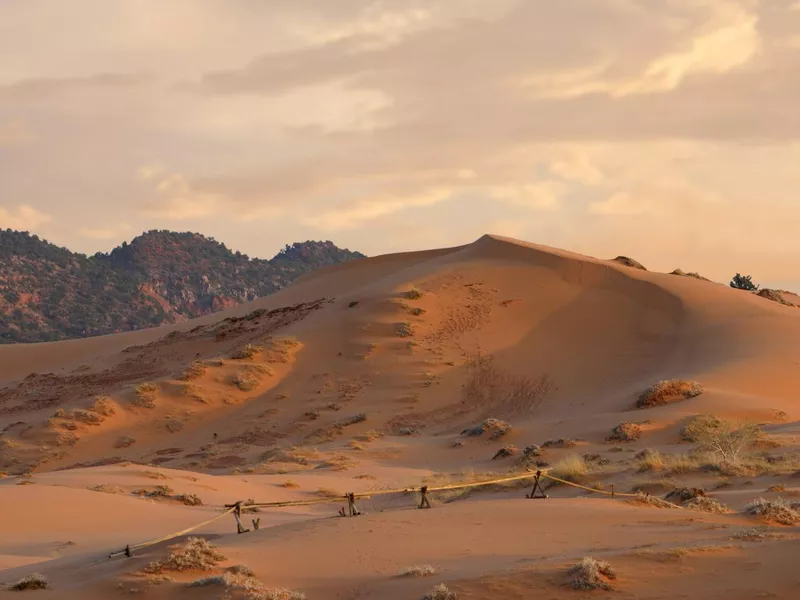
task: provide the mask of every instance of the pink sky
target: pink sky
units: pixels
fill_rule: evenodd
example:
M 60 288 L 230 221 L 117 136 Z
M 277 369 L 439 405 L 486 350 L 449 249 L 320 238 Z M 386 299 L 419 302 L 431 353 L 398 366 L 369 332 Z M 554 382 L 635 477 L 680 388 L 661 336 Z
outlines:
M 603 257 L 628 254 L 656 270 L 683 268 L 726 282 L 738 270 L 765 284 L 800 289 L 800 110 L 800 3 L 796 0 L 305 0 L 69 0 L 5 0 L 0 3 L 0 228 L 26 229 L 79 252 L 106 250 L 152 227 L 200 231 L 254 256 L 268 256 L 294 240 L 325 239 L 371 254 L 466 243 L 489 231 Z

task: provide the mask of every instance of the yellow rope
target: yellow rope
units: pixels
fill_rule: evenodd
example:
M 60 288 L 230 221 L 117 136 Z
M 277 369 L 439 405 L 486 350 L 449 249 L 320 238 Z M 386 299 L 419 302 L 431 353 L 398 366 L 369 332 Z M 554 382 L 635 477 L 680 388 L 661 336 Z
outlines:
M 186 534 L 220 519 L 232 513 L 235 509 L 235 506 L 224 511 L 223 513 L 203 522 L 183 530 L 172 534 L 167 535 L 157 539 L 130 546 L 128 550 L 132 551 L 139 550 Z M 126 553 L 126 548 L 118 551 L 112 552 L 109 556 L 109 558 Z
M 538 472 L 530 471 L 524 474 L 479 482 L 454 484 L 436 487 L 427 487 L 427 492 L 433 492 L 476 487 L 535 478 Z M 301 501 L 290 501 L 263 503 L 239 504 L 240 508 L 274 508 L 307 506 L 326 503 L 340 502 L 348 499 L 348 494 L 335 497 Z M 131 546 L 130 551 L 139 550 L 183 535 L 209 524 L 230 514 L 236 510 L 236 504 L 228 508 L 222 513 L 213 518 L 179 532 L 167 535 L 157 539 Z M 540 476 L 562 484 L 594 493 L 617 497 L 636 498 L 639 494 L 612 492 L 582 485 L 562 479 L 547 473 L 550 469 L 538 471 Z M 361 499 L 390 494 L 420 492 L 423 486 L 415 488 L 401 488 L 358 493 L 352 497 Z M 124 549 L 110 553 L 109 558 L 123 554 L 127 551 Z M 672 507 L 682 509 L 683 507 L 664 500 L 659 501 Z

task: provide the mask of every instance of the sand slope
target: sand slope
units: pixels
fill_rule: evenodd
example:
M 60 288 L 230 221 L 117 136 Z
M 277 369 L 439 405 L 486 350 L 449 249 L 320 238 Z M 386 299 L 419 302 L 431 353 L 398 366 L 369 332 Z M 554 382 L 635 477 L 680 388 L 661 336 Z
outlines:
M 224 503 L 251 498 L 267 501 L 312 499 L 323 495 L 473 477 L 469 474 L 519 469 L 519 457 L 491 460 L 503 445 L 525 446 L 559 438 L 575 439 L 575 446 L 543 450 L 541 462 L 553 464 L 573 454 L 590 456 L 591 482 L 627 490 L 643 486 L 663 494 L 674 485 L 703 485 L 737 511 L 757 495 L 793 497 L 796 487 L 800 370 L 800 310 L 711 282 L 657 273 L 496 236 L 486 236 L 467 246 L 365 259 L 312 273 L 273 296 L 183 324 L 121 335 L 49 344 L 0 347 L 0 469 L 11 476 L 0 481 L 0 566 L 7 581 L 30 570 L 31 563 L 53 575 L 54 594 L 111 594 L 141 562 L 86 567 L 111 548 L 173 531 L 215 515 Z M 744 516 L 677 516 L 671 511 L 635 508 L 618 501 L 577 500 L 584 492 L 560 488 L 546 501 L 523 501 L 519 489 L 499 498 L 489 492 L 430 511 L 399 511 L 414 499 L 385 499 L 361 519 L 316 520 L 334 515 L 339 506 L 322 505 L 265 512 L 261 531 L 232 537 L 230 519 L 207 528 L 226 552 L 247 562 L 265 582 L 302 589 L 314 598 L 420 596 L 431 582 L 398 580 L 390 575 L 408 562 L 437 562 L 464 597 L 556 597 L 565 563 L 591 551 L 612 555 L 629 571 L 620 586 L 631 597 L 665 597 L 670 578 L 664 565 L 636 553 L 643 544 L 729 544 L 730 530 L 756 524 Z M 670 456 L 690 450 L 679 431 L 688 418 L 705 413 L 760 422 L 771 439 L 756 458 L 766 467 L 732 475 L 695 468 L 678 473 L 638 472 L 634 455 L 648 446 Z M 761 544 L 771 558 L 754 566 L 752 546 L 705 553 L 690 565 L 686 582 L 700 582 L 702 575 L 751 563 L 759 581 L 786 592 L 789 579 L 767 576 L 782 565 L 786 539 Z M 700 396 L 644 410 L 635 408 L 636 399 L 651 383 L 673 378 L 699 381 L 706 391 Z M 464 436 L 461 431 L 490 417 L 508 420 L 513 430 L 501 440 Z M 640 423 L 641 439 L 616 448 L 605 439 L 623 420 Z M 195 494 L 204 505 L 192 508 L 170 498 L 145 500 L 131 492 L 169 486 L 169 495 Z M 721 597 L 727 588 L 712 576 L 704 585 L 706 596 L 692 596 L 694 583 L 682 584 L 684 597 Z M 146 588 L 151 597 L 182 597 L 186 593 L 173 584 Z M 75 567 L 91 569 L 91 579 L 74 576 Z M 218 597 L 201 589 L 193 597 Z M 71 516 L 59 518 L 55 504 Z M 88 489 L 104 485 L 111 493 Z M 486 366 L 477 379 L 476 364 Z

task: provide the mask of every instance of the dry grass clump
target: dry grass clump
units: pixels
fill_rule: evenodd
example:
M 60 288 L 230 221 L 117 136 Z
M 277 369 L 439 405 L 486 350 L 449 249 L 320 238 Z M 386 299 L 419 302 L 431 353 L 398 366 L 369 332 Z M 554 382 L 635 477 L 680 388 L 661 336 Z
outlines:
M 637 424 L 629 422 L 622 422 L 614 427 L 611 434 L 607 438 L 607 442 L 632 442 L 636 441 L 641 437 L 642 431 L 641 427 Z
M 205 571 L 211 570 L 227 558 L 218 552 L 215 546 L 203 538 L 189 537 L 184 544 L 173 546 L 170 553 L 165 561 L 153 561 L 144 568 L 146 573 L 160 573 L 164 571 L 186 571 L 190 570 Z
M 718 514 L 727 514 L 729 511 L 728 507 L 716 499 L 705 495 L 700 495 L 693 498 L 684 505 L 688 509 L 704 512 Z
M 462 435 L 475 437 L 480 436 L 487 432 L 491 432 L 490 439 L 495 440 L 507 435 L 512 430 L 511 426 L 507 422 L 493 418 L 488 418 L 481 423 L 475 426 L 462 431 Z
M 457 594 L 453 593 L 445 584 L 438 584 L 422 597 L 422 600 L 456 600 Z
M 90 410 L 76 409 L 72 411 L 71 417 L 76 421 L 89 425 L 100 425 L 104 420 L 102 416 Z
M 245 598 L 245 600 L 306 600 L 305 594 L 297 591 L 278 588 L 279 589 L 274 589 L 248 593 Z
M 252 569 L 245 565 L 237 564 L 239 565 L 233 565 L 225 569 L 227 573 L 231 573 L 235 575 L 240 575 L 248 577 L 255 577 L 255 574 Z
M 789 301 L 782 295 L 780 290 L 776 290 L 765 288 L 758 291 L 756 295 L 761 297 L 772 301 L 782 305 L 793 307 L 797 305 Z
M 679 268 L 671 272 L 670 274 L 680 276 L 693 278 L 704 281 L 711 281 L 707 278 L 702 276 L 696 272 L 685 272 Z
M 37 573 L 33 573 L 21 579 L 10 587 L 11 590 L 16 591 L 47 589 L 50 584 L 44 575 Z
M 380 439 L 384 437 L 383 433 L 376 430 L 370 430 L 356 437 L 356 440 L 363 442 L 371 442 Z
M 286 480 L 277 485 L 280 487 L 288 489 L 296 489 L 300 487 L 300 485 L 294 481 L 290 480 Z
M 164 485 L 160 485 L 152 490 L 139 489 L 133 491 L 132 494 L 140 497 L 153 499 L 156 498 L 161 498 L 178 501 L 188 506 L 202 506 L 203 504 L 200 498 L 194 494 L 173 494 L 173 490 L 168 486 Z
M 140 384 L 135 388 L 136 394 L 136 398 L 134 401 L 134 405 L 146 408 L 155 408 L 155 396 L 158 388 L 153 382 L 145 382 Z
M 554 464 L 550 472 L 555 477 L 575 483 L 583 482 L 589 471 L 588 466 L 584 458 L 577 454 L 572 454 L 565 457 Z
M 413 328 L 412 324 L 406 321 L 406 322 L 395 323 L 395 334 L 400 337 L 408 337 L 413 336 Z
M 124 489 L 118 486 L 103 484 L 92 486 L 88 486 L 87 489 L 98 492 L 114 494 L 123 494 L 127 492 Z
M 574 440 L 567 438 L 558 438 L 560 439 L 547 440 L 542 444 L 542 448 L 574 448 L 577 444 Z
M 420 299 L 423 295 L 422 291 L 415 286 L 405 293 L 405 296 L 407 299 L 414 300 Z
M 656 383 L 643 392 L 638 399 L 636 405 L 640 408 L 644 408 L 662 405 L 679 400 L 693 398 L 702 394 L 704 390 L 701 384 L 693 381 L 681 380 L 664 380 Z
M 194 361 L 188 368 L 183 371 L 179 377 L 182 380 L 189 381 L 197 379 L 201 377 L 205 374 L 207 370 L 207 366 L 200 361 Z
M 738 533 L 732 536 L 731 539 L 740 541 L 755 542 L 765 541 L 782 538 L 781 534 L 774 533 L 770 531 L 765 527 L 759 527 L 757 528 L 750 529 Z
M 591 557 L 584 557 L 580 562 L 570 568 L 568 573 L 572 579 L 571 583 L 573 588 L 579 590 L 593 590 L 600 589 L 609 591 L 614 589 L 611 581 L 616 580 L 616 573 L 613 568 L 608 562 L 595 559 Z
M 643 506 L 651 506 L 657 508 L 674 508 L 675 505 L 655 496 L 643 493 L 637 493 L 636 497 L 628 499 L 628 503 Z
M 401 570 L 399 574 L 400 577 L 424 577 L 431 576 L 437 573 L 437 569 L 431 565 L 427 564 L 425 565 L 415 565 L 407 567 Z
M 240 349 L 231 354 L 231 358 L 236 360 L 251 359 L 263 351 L 263 347 L 259 345 L 255 345 L 250 342 Z
M 747 506 L 745 510 L 747 514 L 754 515 L 762 520 L 790 526 L 800 522 L 800 513 L 789 502 L 782 498 L 771 500 L 759 498 Z

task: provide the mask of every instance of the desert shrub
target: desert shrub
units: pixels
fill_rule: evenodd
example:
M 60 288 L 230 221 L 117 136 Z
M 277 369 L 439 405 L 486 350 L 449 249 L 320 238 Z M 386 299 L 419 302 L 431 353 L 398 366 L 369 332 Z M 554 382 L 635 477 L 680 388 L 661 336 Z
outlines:
M 636 505 L 651 506 L 658 508 L 674 508 L 674 505 L 658 497 L 643 493 L 637 493 L 635 497 L 629 499 L 628 503 Z
M 49 584 L 45 576 L 38 573 L 33 573 L 21 579 L 10 587 L 11 590 L 16 591 L 36 590 L 48 588 Z
M 337 423 L 337 427 L 344 427 L 352 425 L 361 423 L 367 420 L 367 415 L 364 413 L 359 413 L 355 415 Z
M 729 512 L 728 508 L 718 500 L 704 495 L 700 495 L 691 499 L 686 503 L 685 508 L 703 512 L 719 514 L 725 514 Z
M 518 452 L 517 448 L 512 445 L 508 445 L 510 446 L 505 446 L 497 451 L 492 458 L 492 460 L 507 458 L 513 456 Z
M 404 577 L 424 577 L 431 576 L 437 573 L 437 569 L 431 565 L 427 564 L 425 565 L 415 565 L 407 567 L 400 571 L 399 576 Z
M 662 380 L 651 386 L 641 394 L 637 401 L 637 407 L 644 408 L 663 405 L 681 399 L 687 399 L 696 397 L 702 394 L 704 390 L 699 383 L 691 381 L 674 380 Z
M 574 440 L 567 438 L 559 438 L 545 441 L 542 445 L 543 448 L 574 448 L 577 444 Z
M 684 440 L 691 442 L 698 442 L 700 439 L 719 429 L 723 422 L 721 419 L 713 415 L 699 415 L 689 420 L 684 426 L 681 431 L 681 435 Z
M 78 422 L 90 425 L 100 425 L 104 420 L 102 416 L 90 410 L 78 409 L 72 410 L 72 418 Z
M 749 291 L 758 291 L 759 286 L 753 283 L 751 275 L 742 275 L 737 273 L 732 279 L 729 285 L 731 288 L 744 290 Z
M 240 360 L 247 359 L 251 359 L 263 351 L 263 347 L 259 345 L 248 343 L 242 348 L 234 352 L 231 356 L 232 359 Z
M 765 288 L 757 292 L 757 296 L 764 298 L 782 305 L 792 307 L 796 306 L 795 304 L 787 300 L 778 290 L 774 290 Z
M 240 575 L 248 577 L 255 577 L 255 574 L 252 569 L 245 565 L 237 564 L 239 565 L 233 565 L 227 568 L 226 567 L 226 572 L 231 573 L 235 575 Z
M 192 570 L 205 571 L 210 570 L 226 559 L 222 554 L 218 552 L 215 546 L 203 538 L 189 537 L 184 544 L 173 546 L 170 553 L 165 561 L 153 561 L 144 570 L 149 573 L 159 573 L 164 570 L 173 571 L 185 571 Z
M 134 405 L 146 408 L 155 408 L 155 395 L 159 388 L 154 384 L 150 382 L 146 382 L 141 384 L 140 384 L 135 388 L 136 394 L 136 398 L 134 401 Z
M 697 428 L 691 432 L 701 450 L 709 452 L 715 456 L 721 461 L 736 464 L 740 459 L 744 451 L 752 446 L 762 435 L 760 427 L 753 423 L 736 424 L 728 421 L 720 420 L 715 427 Z
M 693 278 L 704 281 L 711 281 L 707 278 L 702 276 L 696 272 L 686 272 L 679 268 L 671 272 L 670 274 L 680 276 Z
M 410 314 L 414 316 L 419 316 L 424 315 L 426 311 L 422 308 L 420 307 L 414 307 L 409 310 Z
M 457 595 L 453 592 L 444 584 L 438 584 L 422 597 L 422 600 L 456 600 Z
M 422 291 L 418 289 L 418 288 L 414 286 L 409 291 L 404 294 L 407 299 L 414 300 L 420 299 L 423 295 Z
M 200 378 L 204 375 L 207 369 L 206 365 L 199 361 L 194 361 L 191 365 L 182 372 L 179 378 L 188 381 Z
M 462 435 L 473 436 L 475 437 L 480 436 L 487 432 L 491 432 L 490 439 L 495 440 L 507 435 L 511 430 L 511 426 L 506 422 L 499 419 L 492 418 L 488 418 L 481 423 L 475 426 L 462 431 Z
M 413 336 L 413 327 L 411 323 L 407 322 L 395 323 L 395 335 L 402 337 L 408 337 Z
M 754 542 L 772 540 L 780 537 L 782 535 L 771 532 L 767 527 L 763 527 L 754 528 L 739 532 L 733 535 L 732 539 L 740 541 Z
M 770 521 L 785 525 L 793 525 L 800 522 L 800 512 L 792 507 L 791 503 L 782 498 L 771 500 L 759 498 L 747 506 L 745 510 L 748 514 L 755 516 L 765 521 Z
M 608 436 L 607 441 L 610 442 L 632 442 L 637 440 L 641 437 L 642 431 L 641 427 L 635 423 L 623 422 L 613 428 L 611 435 Z
M 124 489 L 118 486 L 103 484 L 93 486 L 89 486 L 87 489 L 98 492 L 116 494 L 121 494 L 126 493 Z
M 550 472 L 552 475 L 561 479 L 575 483 L 582 481 L 588 473 L 588 467 L 583 457 L 577 454 L 572 454 L 565 457 L 554 464 Z
M 240 372 L 233 375 L 231 380 L 233 384 L 241 390 L 246 392 L 254 389 L 258 385 L 258 381 L 250 372 Z
M 593 590 L 597 589 L 612 590 L 613 586 L 610 582 L 616 579 L 616 573 L 613 568 L 608 562 L 595 559 L 591 557 L 584 557 L 581 561 L 569 569 L 569 576 L 571 577 L 572 587 L 579 590 Z
M 278 588 L 280 589 L 274 589 L 255 592 L 252 592 L 247 595 L 245 600 L 306 600 L 305 594 L 297 591 L 284 589 Z
M 112 399 L 106 396 L 97 396 L 90 410 L 102 416 L 107 417 L 114 415 L 116 412 L 116 406 Z

